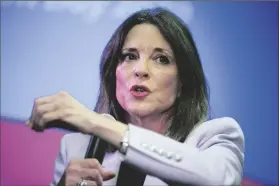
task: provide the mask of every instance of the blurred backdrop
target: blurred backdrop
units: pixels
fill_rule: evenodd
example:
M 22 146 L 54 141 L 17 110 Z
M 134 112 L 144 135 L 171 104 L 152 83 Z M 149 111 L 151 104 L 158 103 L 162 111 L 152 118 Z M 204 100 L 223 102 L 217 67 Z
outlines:
M 158 5 L 166 7 L 173 11 L 187 23 L 195 39 L 209 84 L 211 95 L 212 118 L 227 116 L 235 118 L 241 126 L 245 135 L 246 145 L 244 175 L 247 179 L 259 184 L 278 185 L 278 16 L 278 2 L 171 2 L 147 1 L 131 2 L 125 1 L 65 2 L 48 1 L 43 2 L 29 1 L 5 2 L 1 1 L 1 170 L 1 185 L 24 184 L 44 184 L 50 180 L 52 176 L 54 158 L 58 154 L 60 140 L 65 131 L 52 130 L 39 135 L 27 129 L 24 125 L 24 121 L 28 119 L 35 98 L 56 93 L 60 90 L 66 90 L 87 107 L 94 109 L 99 83 L 99 60 L 103 49 L 116 27 L 131 13 L 139 9 Z

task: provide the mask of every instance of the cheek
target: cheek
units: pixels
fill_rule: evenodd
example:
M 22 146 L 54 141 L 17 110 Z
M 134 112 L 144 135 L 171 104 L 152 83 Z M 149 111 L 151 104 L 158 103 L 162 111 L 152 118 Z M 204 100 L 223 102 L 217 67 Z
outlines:
M 170 102 L 174 102 L 175 98 L 176 100 L 177 94 L 177 79 L 176 77 L 174 78 L 171 79 L 171 78 L 166 81 L 168 83 L 164 86 L 167 87 L 167 92 L 166 94 L 170 100 Z
M 177 96 L 177 91 L 178 79 L 176 71 L 174 71 L 172 72 L 160 73 L 160 75 L 159 77 L 158 75 L 156 80 L 158 91 L 157 97 L 158 95 L 157 100 L 161 105 L 164 109 L 165 109 L 171 106 L 174 102 Z M 157 74 L 159 75 L 159 73 Z
M 161 89 L 164 90 L 165 94 L 165 96 L 169 96 L 170 98 L 175 97 L 176 97 L 177 93 L 178 78 L 177 75 L 176 71 L 175 71 L 171 73 L 163 73 L 159 76 L 158 77 L 158 87 L 159 85 Z
M 127 75 L 121 67 L 117 67 L 116 72 L 116 96 L 119 103 L 123 102 L 124 97 L 125 93 L 125 92 L 127 89 L 127 85 L 126 83 L 127 79 Z

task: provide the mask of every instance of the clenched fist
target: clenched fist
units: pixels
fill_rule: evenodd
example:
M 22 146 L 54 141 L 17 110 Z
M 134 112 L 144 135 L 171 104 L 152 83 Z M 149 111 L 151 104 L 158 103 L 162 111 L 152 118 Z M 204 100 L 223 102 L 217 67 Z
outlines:
M 62 121 L 66 125 L 70 125 L 69 128 L 76 128 L 79 132 L 86 133 L 90 132 L 90 127 L 92 127 L 92 123 L 89 122 L 93 120 L 95 115 L 100 115 L 90 110 L 80 103 L 75 99 L 68 93 L 64 91 L 59 92 L 59 93 L 49 96 L 39 98 L 35 100 L 31 116 L 26 123 L 28 125 L 35 131 L 41 131 L 50 126 L 46 126 L 53 121 L 58 120 Z

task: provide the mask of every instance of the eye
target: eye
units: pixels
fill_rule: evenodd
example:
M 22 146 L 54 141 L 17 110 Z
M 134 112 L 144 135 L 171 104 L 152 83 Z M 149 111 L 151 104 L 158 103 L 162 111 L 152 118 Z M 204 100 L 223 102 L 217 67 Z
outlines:
M 155 60 L 160 63 L 165 64 L 169 64 L 170 62 L 170 61 L 167 56 L 161 55 L 160 55 L 156 57 Z
M 130 61 L 136 60 L 137 58 L 137 57 L 135 54 L 131 53 L 125 53 L 127 54 L 122 54 L 121 56 L 121 60 L 122 62 L 127 61 L 129 62 Z

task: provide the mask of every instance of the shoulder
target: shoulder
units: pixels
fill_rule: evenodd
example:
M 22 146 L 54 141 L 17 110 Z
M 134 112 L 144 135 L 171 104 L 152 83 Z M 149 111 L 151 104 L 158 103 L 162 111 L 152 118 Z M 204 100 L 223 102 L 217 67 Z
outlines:
M 197 125 L 188 136 L 187 141 L 190 140 L 199 140 L 196 142 L 203 143 L 213 138 L 219 139 L 224 138 L 235 141 L 236 140 L 238 140 L 238 143 L 244 143 L 244 135 L 242 130 L 238 122 L 234 119 L 230 117 L 224 117 L 220 118 L 212 119 Z
M 91 136 L 80 133 L 70 133 L 64 135 L 61 140 L 61 144 L 64 146 L 68 161 L 72 159 L 80 158 L 84 158 L 88 145 L 90 141 Z
M 221 118 L 213 119 L 196 125 L 190 134 L 190 136 L 194 134 L 203 133 L 213 134 L 224 133 L 237 132 L 243 135 L 242 129 L 241 128 L 238 122 L 234 119 L 230 117 L 223 117 Z
M 230 117 L 221 117 L 223 118 L 218 118 L 210 120 L 207 121 L 203 123 L 199 126 L 201 130 L 203 128 L 209 130 L 209 129 L 214 130 L 221 131 L 229 129 L 233 129 L 238 130 L 241 132 L 242 131 L 240 126 L 238 122 L 234 119 Z

